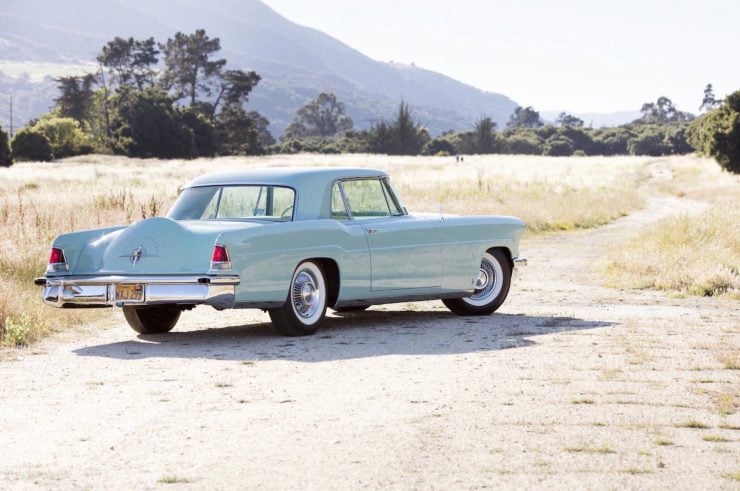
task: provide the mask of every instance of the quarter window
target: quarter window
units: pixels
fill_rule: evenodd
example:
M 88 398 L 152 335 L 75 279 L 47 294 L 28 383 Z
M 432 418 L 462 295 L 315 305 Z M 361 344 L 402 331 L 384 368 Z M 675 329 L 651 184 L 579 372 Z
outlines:
M 359 220 L 399 215 L 403 214 L 395 201 L 386 188 L 384 181 L 377 179 L 361 179 L 357 180 L 350 180 L 341 182 L 353 218 Z

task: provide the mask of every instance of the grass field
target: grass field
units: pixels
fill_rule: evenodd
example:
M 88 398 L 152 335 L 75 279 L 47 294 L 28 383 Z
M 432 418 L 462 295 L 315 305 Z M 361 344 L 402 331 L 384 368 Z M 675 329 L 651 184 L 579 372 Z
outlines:
M 688 157 L 654 158 L 622 157 L 555 158 L 519 156 L 469 156 L 462 165 L 449 157 L 393 157 L 370 155 L 346 155 L 332 156 L 310 155 L 158 161 L 96 155 L 73 158 L 57 163 L 22 163 L 0 171 L 0 270 L 0 332 L 5 345 L 22 345 L 32 342 L 51 330 L 49 318 L 62 316 L 65 325 L 84 322 L 104 312 L 60 311 L 42 305 L 31 279 L 43 273 L 51 242 L 57 234 L 75 230 L 130 223 L 145 217 L 165 214 L 177 195 L 179 187 L 194 177 L 209 171 L 260 166 L 304 166 L 313 165 L 374 167 L 387 170 L 409 211 L 441 211 L 454 214 L 501 214 L 518 216 L 527 222 L 529 233 L 590 228 L 604 224 L 642 207 L 646 188 L 652 192 L 688 195 L 695 192 L 710 196 L 720 187 L 722 196 L 731 196 L 738 188 L 738 180 L 717 171 L 718 167 L 710 161 Z M 653 175 L 656 167 L 668 170 L 677 179 L 663 179 L 656 183 Z M 705 176 L 701 186 L 693 186 L 696 176 Z M 628 278 L 622 284 L 641 287 L 658 285 L 631 285 Z M 718 226 L 722 227 L 723 215 L 717 214 Z

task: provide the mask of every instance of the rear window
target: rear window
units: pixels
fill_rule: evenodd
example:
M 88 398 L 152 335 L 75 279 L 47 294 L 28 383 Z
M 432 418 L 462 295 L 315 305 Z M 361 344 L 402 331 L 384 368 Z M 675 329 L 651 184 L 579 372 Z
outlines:
M 263 219 L 277 221 L 291 221 L 293 216 L 295 196 L 294 190 L 286 187 L 254 185 L 245 185 L 241 186 L 208 186 L 188 188 L 183 191 L 169 212 L 168 217 L 175 220 L 218 220 Z

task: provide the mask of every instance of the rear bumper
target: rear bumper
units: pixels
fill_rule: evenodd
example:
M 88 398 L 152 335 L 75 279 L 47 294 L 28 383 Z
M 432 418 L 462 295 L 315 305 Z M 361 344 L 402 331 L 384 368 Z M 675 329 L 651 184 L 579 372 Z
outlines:
M 35 279 L 35 284 L 43 287 L 42 296 L 44 303 L 59 308 L 74 308 L 134 305 L 193 305 L 206 304 L 218 309 L 233 308 L 235 301 L 235 289 L 240 280 L 238 275 L 211 276 L 87 276 L 43 277 Z M 143 291 L 141 300 L 120 300 L 116 298 L 116 285 L 142 285 Z

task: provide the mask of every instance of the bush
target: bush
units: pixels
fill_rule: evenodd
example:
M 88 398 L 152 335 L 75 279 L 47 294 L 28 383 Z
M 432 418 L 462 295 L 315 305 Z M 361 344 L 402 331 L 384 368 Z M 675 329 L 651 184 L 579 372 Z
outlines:
M 423 155 L 437 155 L 444 154 L 448 155 L 459 154 L 458 149 L 453 143 L 446 139 L 442 138 L 435 138 L 426 144 L 423 149 L 422 152 Z
M 41 133 L 30 128 L 25 128 L 16 134 L 11 143 L 13 155 L 16 160 L 23 161 L 51 161 L 54 157 L 51 145 L 48 138 Z
M 13 160 L 12 155 L 9 144 L 8 137 L 7 133 L 4 132 L 0 126 L 0 167 L 4 166 L 7 167 L 13 164 Z
M 50 143 L 55 160 L 71 156 L 93 153 L 94 149 L 93 143 L 81 129 L 78 121 L 71 118 L 66 118 L 50 117 L 48 118 L 43 118 L 32 127 L 32 129 L 46 136 Z
M 574 153 L 573 146 L 573 142 L 568 138 L 558 134 L 553 134 L 545 143 L 543 151 L 546 156 L 570 156 Z
M 506 139 L 506 144 L 505 146 L 507 153 L 514 154 L 537 155 L 541 155 L 543 152 L 543 145 L 540 139 L 536 135 L 514 134 Z

